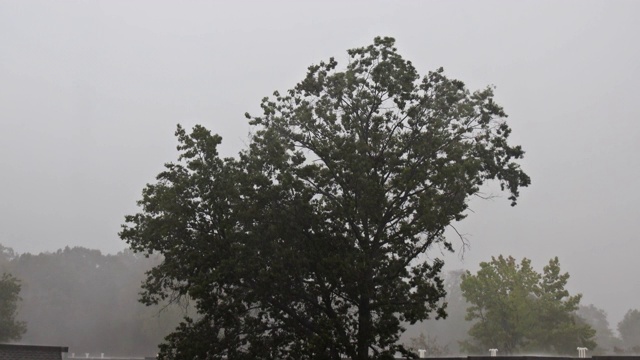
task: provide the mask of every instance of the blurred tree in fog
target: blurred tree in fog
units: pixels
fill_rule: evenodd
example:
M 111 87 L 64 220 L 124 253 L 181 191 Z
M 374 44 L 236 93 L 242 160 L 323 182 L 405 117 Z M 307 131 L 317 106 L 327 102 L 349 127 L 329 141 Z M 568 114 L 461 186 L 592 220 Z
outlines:
M 591 353 L 601 355 L 614 353 L 616 347 L 620 347 L 621 341 L 614 334 L 611 328 L 605 311 L 591 304 L 587 306 L 580 305 L 576 313 L 579 318 L 587 324 L 591 326 L 596 332 L 595 339 L 594 339 L 598 346 L 594 349 L 589 349 Z
M 1 244 L 0 245 L 0 271 L 6 272 L 6 268 L 9 264 L 16 256 L 15 252 L 12 248 L 6 247 Z
M 23 322 L 16 319 L 18 307 L 18 303 L 20 300 L 20 295 L 21 285 L 18 279 L 7 273 L 4 273 L 0 278 L 0 342 L 5 342 L 13 340 L 19 340 L 26 330 L 26 324 Z
M 431 319 L 411 325 L 406 323 L 407 331 L 402 335 L 402 340 L 411 348 L 415 348 L 417 344 L 424 343 L 428 344 L 430 348 L 446 350 L 447 355 L 454 356 L 461 354 L 460 343 L 469 338 L 468 332 L 472 324 L 465 320 L 466 312 L 469 305 L 464 297 L 460 288 L 460 284 L 462 280 L 463 270 L 455 270 L 449 271 L 444 280 L 444 283 L 447 294 L 445 298 L 447 317 L 439 320 Z
M 415 338 L 412 338 L 410 344 L 407 348 L 415 353 L 419 353 L 422 349 L 424 352 L 424 356 L 433 357 L 443 357 L 451 355 L 448 345 L 443 345 L 438 341 L 437 336 L 426 335 L 421 332 L 419 336 Z
M 629 353 L 640 354 L 640 312 L 636 309 L 630 309 L 625 315 L 622 321 L 618 325 L 618 330 L 622 339 L 625 352 Z
M 568 272 L 561 275 L 558 258 L 551 259 L 540 275 L 531 266 L 531 261 L 525 258 L 519 263 L 512 257 L 505 258 L 501 255 L 497 258 L 493 257 L 491 262 L 484 262 L 480 264 L 481 269 L 474 275 L 467 271 L 461 284 L 462 293 L 471 305 L 467 311 L 467 320 L 475 322 L 468 333 L 473 339 L 464 343 L 463 347 L 468 351 L 474 353 L 484 353 L 490 348 L 497 348 L 503 354 L 539 352 L 561 354 L 574 354 L 577 347 L 596 348 L 593 339 L 596 331 L 578 319 L 575 313 L 579 305 L 581 294 L 571 296 L 565 288 L 569 276 Z

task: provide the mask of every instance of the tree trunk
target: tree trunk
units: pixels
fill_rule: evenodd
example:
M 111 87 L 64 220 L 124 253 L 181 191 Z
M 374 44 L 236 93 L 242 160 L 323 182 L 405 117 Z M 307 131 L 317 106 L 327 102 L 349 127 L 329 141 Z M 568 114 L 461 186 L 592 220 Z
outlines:
M 369 342 L 371 331 L 371 316 L 369 304 L 370 300 L 368 296 L 362 293 L 360 300 L 359 309 L 359 317 L 358 319 L 359 325 L 357 343 L 357 360 L 369 360 L 369 355 L 368 351 L 369 347 Z

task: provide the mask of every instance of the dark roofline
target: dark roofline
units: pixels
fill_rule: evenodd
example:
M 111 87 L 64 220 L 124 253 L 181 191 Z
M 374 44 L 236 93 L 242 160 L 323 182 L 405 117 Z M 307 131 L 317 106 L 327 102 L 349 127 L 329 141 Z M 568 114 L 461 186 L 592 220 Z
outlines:
M 13 344 L 0 344 L 0 349 L 17 349 L 34 350 L 47 351 L 63 353 L 68 353 L 68 347 L 58 346 L 49 346 L 35 345 Z

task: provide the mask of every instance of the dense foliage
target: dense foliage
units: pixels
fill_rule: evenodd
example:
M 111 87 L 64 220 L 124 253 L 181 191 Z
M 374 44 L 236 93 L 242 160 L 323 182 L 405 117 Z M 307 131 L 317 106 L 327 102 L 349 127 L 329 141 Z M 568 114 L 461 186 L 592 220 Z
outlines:
M 162 347 L 160 357 L 174 359 L 272 359 L 277 358 L 338 359 L 345 355 L 353 359 L 388 358 L 407 350 L 398 342 L 403 320 L 410 323 L 445 314 L 440 301 L 445 293 L 440 275 L 443 262 L 437 258 L 420 256 L 438 244 L 451 248 L 444 236 L 446 227 L 465 216 L 468 198 L 478 193 L 483 182 L 497 178 L 514 205 L 520 187 L 529 185 L 529 178 L 515 161 L 524 155 L 520 147 L 508 145 L 509 128 L 503 110 L 494 102 L 491 88 L 470 93 L 461 81 L 448 79 L 440 68 L 421 79 L 414 67 L 397 53 L 392 38 L 376 38 L 372 46 L 347 51 L 350 58 L 346 69 L 340 72 L 334 59 L 310 67 L 306 78 L 290 91 L 262 100 L 263 116 L 248 117 L 255 130 L 248 148 L 237 158 L 220 158 L 216 149 L 222 138 L 197 125 L 190 134 L 179 126 L 177 132 L 180 156 L 143 191 L 140 213 L 128 216 L 120 236 L 137 252 L 164 254 L 164 262 L 151 271 L 144 287 L 143 301 L 150 305 L 164 299 L 188 296 L 194 300 L 201 317 L 185 321 Z
M 578 319 L 575 313 L 579 305 L 581 294 L 571 296 L 565 287 L 569 277 L 568 273 L 561 274 L 558 257 L 551 259 L 541 274 L 532 269 L 530 260 L 525 258 L 519 263 L 512 257 L 500 256 L 489 262 L 481 262 L 478 274 L 466 273 L 461 284 L 462 293 L 471 305 L 467 310 L 467 319 L 475 322 L 468 333 L 472 339 L 464 344 L 465 349 L 472 353 L 484 353 L 490 348 L 498 348 L 501 354 L 528 353 L 575 354 L 577 346 L 594 349 L 596 345 L 593 339 L 595 332 L 589 325 Z

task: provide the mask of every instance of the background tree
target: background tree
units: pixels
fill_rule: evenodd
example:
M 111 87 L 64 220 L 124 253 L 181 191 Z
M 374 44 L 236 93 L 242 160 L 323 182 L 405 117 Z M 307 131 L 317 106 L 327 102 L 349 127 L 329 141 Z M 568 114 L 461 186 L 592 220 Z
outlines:
M 277 92 L 262 101 L 263 116 L 249 117 L 255 131 L 248 148 L 237 158 L 220 159 L 216 149 L 222 138 L 197 125 L 190 134 L 178 127 L 180 157 L 143 190 L 140 213 L 127 217 L 121 235 L 135 251 L 164 254 L 164 262 L 149 272 L 142 299 L 146 304 L 187 295 L 195 300 L 200 318 L 186 320 L 161 348 L 161 358 L 212 358 L 261 359 L 265 358 L 338 359 L 345 355 L 353 359 L 388 358 L 406 350 L 398 341 L 403 321 L 411 323 L 444 314 L 440 300 L 445 294 L 440 274 L 443 261 L 419 256 L 438 244 L 451 249 L 443 234 L 452 221 L 464 219 L 468 197 L 477 194 L 484 181 L 498 179 L 514 205 L 520 187 L 529 185 L 529 178 L 514 161 L 524 155 L 520 147 L 508 145 L 509 130 L 502 108 L 495 104 L 491 88 L 471 93 L 462 82 L 446 78 L 440 68 L 421 79 L 413 66 L 398 54 L 392 38 L 376 38 L 372 46 L 350 50 L 347 70 L 337 71 L 334 59 L 310 67 L 306 78 L 283 96 Z
M 579 319 L 580 319 L 590 326 L 596 331 L 595 340 L 598 346 L 594 349 L 590 349 L 591 354 L 592 353 L 601 355 L 614 353 L 616 348 L 621 348 L 621 340 L 615 336 L 611 328 L 605 311 L 591 304 L 587 306 L 580 305 L 576 313 Z
M 565 288 L 569 277 L 568 273 L 561 274 L 559 260 L 555 256 L 543 269 L 542 277 L 538 289 L 535 306 L 537 326 L 533 328 L 532 342 L 530 348 L 536 351 L 551 352 L 562 354 L 575 354 L 577 346 L 583 346 L 593 350 L 597 345 L 593 339 L 596 331 L 576 315 L 582 295 L 571 296 Z
M 471 321 L 477 320 L 468 332 L 473 341 L 468 341 L 463 344 L 463 349 L 472 353 L 484 353 L 490 348 L 498 348 L 502 354 L 511 354 L 528 345 L 527 333 L 534 326 L 535 320 L 534 299 L 532 295 L 540 279 L 540 275 L 532 269 L 530 260 L 524 258 L 519 265 L 514 258 L 500 256 L 489 262 L 482 262 L 476 276 L 467 271 L 463 278 L 461 288 L 463 295 L 470 304 L 467 310 L 466 320 Z
M 18 279 L 7 273 L 4 273 L 0 279 L 0 342 L 4 342 L 14 340 L 19 340 L 24 332 L 26 331 L 26 324 L 23 322 L 16 319 L 18 304 L 20 300 L 20 292 L 21 286 Z
M 569 275 L 560 273 L 558 258 L 551 259 L 541 275 L 531 268 L 530 260 L 525 258 L 519 263 L 512 257 L 493 257 L 491 262 L 481 262 L 479 271 L 474 276 L 469 272 L 464 276 L 460 287 L 466 299 L 471 305 L 467 311 L 467 320 L 472 321 L 476 320 L 469 332 L 473 340 L 465 342 L 463 347 L 468 351 L 476 353 L 484 353 L 490 348 L 498 348 L 501 353 L 506 354 L 529 352 L 541 352 L 565 354 L 573 354 L 579 345 L 592 349 L 596 346 L 592 339 L 596 332 L 589 326 L 577 320 L 575 313 L 578 307 L 581 295 L 571 296 L 565 288 Z
M 640 353 L 640 312 L 636 309 L 630 309 L 625 315 L 618 325 L 618 330 L 623 341 L 623 345 L 626 349 L 626 353 Z

